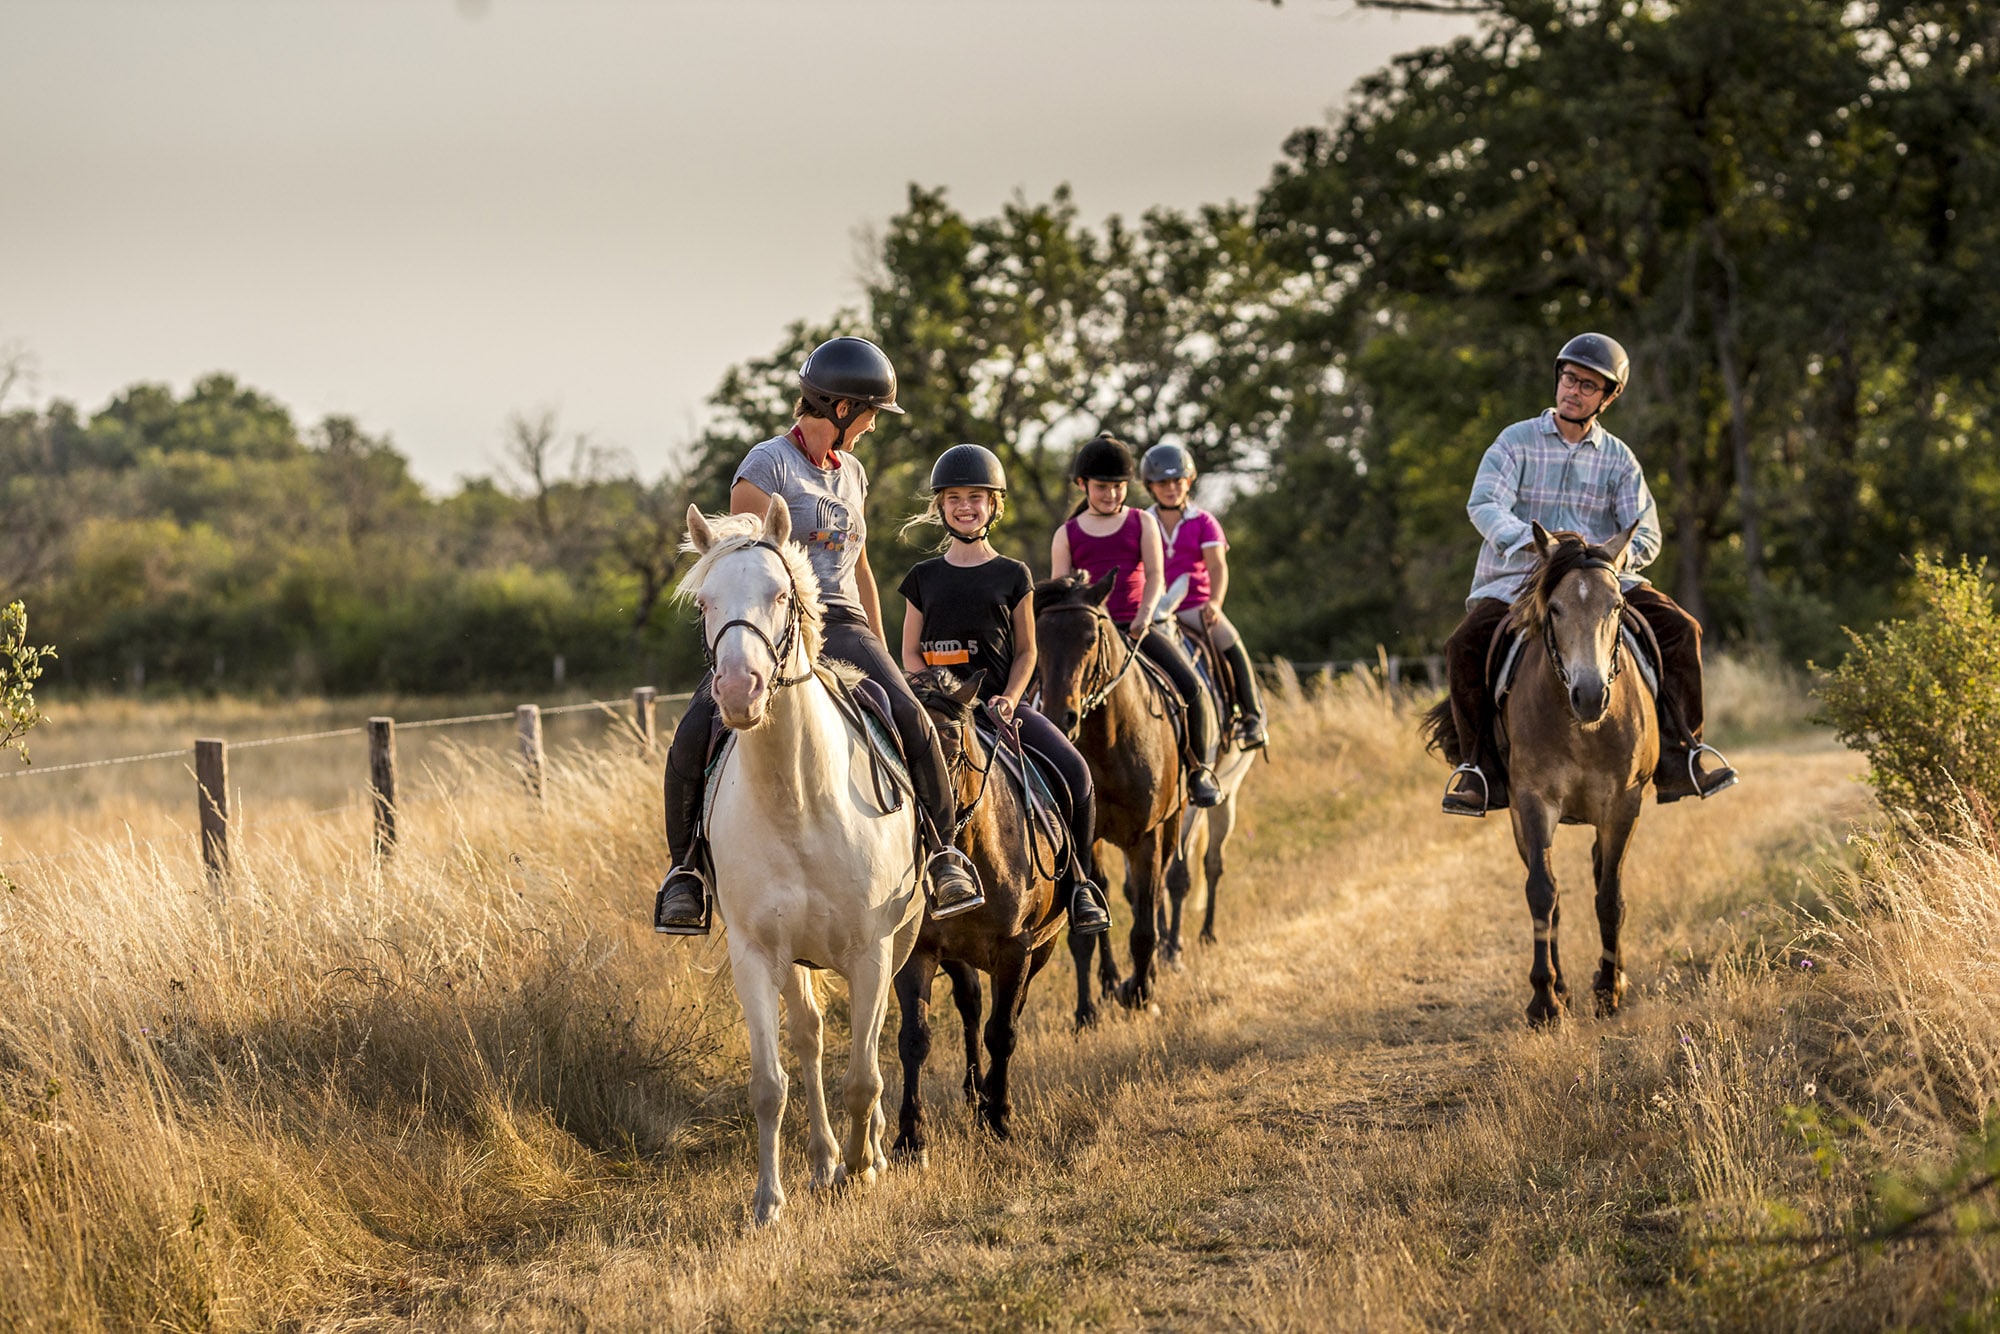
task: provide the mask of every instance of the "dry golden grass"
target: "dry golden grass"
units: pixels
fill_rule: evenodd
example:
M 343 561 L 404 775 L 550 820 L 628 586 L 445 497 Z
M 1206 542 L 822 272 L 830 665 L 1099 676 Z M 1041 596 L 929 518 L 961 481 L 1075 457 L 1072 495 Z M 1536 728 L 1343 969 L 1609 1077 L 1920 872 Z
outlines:
M 1359 681 L 1311 697 L 1280 691 L 1273 762 L 1252 774 L 1218 923 L 1224 941 L 1163 981 L 1159 1011 L 1070 1034 L 1067 963 L 1037 983 L 1016 1068 L 1016 1139 L 993 1144 L 957 1109 L 954 1025 L 944 1021 L 930 1076 L 932 1166 L 826 1199 L 803 1188 L 796 1098 L 786 1139 L 794 1204 L 778 1229 L 742 1230 L 754 1169 L 740 1028 L 720 943 L 662 943 L 643 920 L 659 858 L 655 767 L 615 748 L 570 751 L 542 811 L 527 805 L 501 751 L 440 759 L 437 802 L 387 868 L 361 855 L 361 827 L 308 821 L 290 844 L 251 844 L 233 884 L 211 892 L 180 843 L 31 865 L 0 913 L 0 1328 L 402 1329 L 1227 1327 L 1257 1329 L 1930 1326 L 1983 1301 L 1997 1255 L 1976 1237 L 1803 1269 L 1815 1246 L 1771 1243 L 1840 1228 L 1866 1199 L 1871 1173 L 1946 1156 L 1992 1096 L 2000 1038 L 1988 976 L 2000 927 L 1999 867 L 1977 847 L 1849 860 L 1846 831 L 1869 811 L 1854 759 L 1809 735 L 1735 751 L 1745 784 L 1716 802 L 1647 811 L 1630 874 L 1628 1013 L 1535 1034 L 1522 1021 L 1530 931 L 1506 825 L 1436 816 L 1443 770 L 1420 755 L 1409 711 Z M 1564 941 L 1573 964 L 1594 954 L 1581 831 L 1571 831 L 1558 868 L 1574 898 Z M 846 1058 L 837 1002 L 829 1072 Z

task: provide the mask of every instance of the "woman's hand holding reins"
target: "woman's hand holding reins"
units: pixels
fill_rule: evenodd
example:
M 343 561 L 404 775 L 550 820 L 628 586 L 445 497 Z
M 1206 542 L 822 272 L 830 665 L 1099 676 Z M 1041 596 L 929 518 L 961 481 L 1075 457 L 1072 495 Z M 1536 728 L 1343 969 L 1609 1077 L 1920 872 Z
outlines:
M 998 694 L 988 700 L 987 705 L 990 712 L 1004 723 L 1010 723 L 1014 720 L 1015 702 L 1006 694 Z

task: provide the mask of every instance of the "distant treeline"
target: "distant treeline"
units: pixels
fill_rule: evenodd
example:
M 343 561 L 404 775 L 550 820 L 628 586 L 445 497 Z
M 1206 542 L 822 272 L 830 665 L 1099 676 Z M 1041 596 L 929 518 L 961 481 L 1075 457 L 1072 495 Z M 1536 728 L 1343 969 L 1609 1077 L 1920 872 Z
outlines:
M 1791 658 L 1839 656 L 1841 624 L 1872 624 L 1902 596 L 1909 552 L 2000 553 L 2000 1 L 1840 5 L 1808 0 L 1496 0 L 1471 37 L 1404 56 L 1354 89 L 1335 122 L 1294 134 L 1254 201 L 1085 224 L 1066 190 L 971 219 L 920 186 L 880 234 L 862 308 L 793 326 L 773 352 L 725 375 L 712 422 L 679 472 L 648 483 L 539 420 L 515 420 L 508 440 L 514 478 L 426 497 L 388 443 L 337 417 L 301 433 L 278 405 L 221 377 L 182 397 L 141 385 L 85 422 L 68 404 L 0 418 L 0 596 L 21 595 L 71 673 L 103 681 L 142 657 L 152 678 L 290 681 L 333 689 L 443 689 L 545 680 L 556 652 L 579 677 L 655 664 L 663 681 L 693 673 L 695 640 L 659 608 L 686 499 L 719 509 L 742 450 L 788 422 L 796 367 L 815 340 L 837 331 L 869 333 L 897 360 L 908 411 L 862 443 L 873 481 L 871 558 L 888 594 L 921 551 L 893 539 L 936 453 L 963 440 L 1000 451 L 1014 484 L 1000 542 L 1039 568 L 1068 498 L 1061 473 L 1074 443 L 1105 427 L 1140 446 L 1175 439 L 1195 452 L 1233 539 L 1231 611 L 1259 654 L 1309 659 L 1432 651 L 1458 618 L 1476 550 L 1463 506 L 1479 454 L 1503 425 L 1547 406 L 1555 347 L 1582 328 L 1613 333 L 1632 351 L 1636 378 L 1606 421 L 1646 462 L 1669 538 L 1653 575 L 1722 638 L 1768 643 Z

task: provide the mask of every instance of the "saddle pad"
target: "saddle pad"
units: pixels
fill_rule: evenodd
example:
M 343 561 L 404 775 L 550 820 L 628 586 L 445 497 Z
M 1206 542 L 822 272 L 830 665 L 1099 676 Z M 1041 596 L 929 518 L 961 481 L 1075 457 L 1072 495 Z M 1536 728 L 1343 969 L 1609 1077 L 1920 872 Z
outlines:
M 1657 699 L 1659 690 L 1658 670 L 1627 617 L 1620 625 L 1620 637 L 1650 695 Z M 1510 689 L 1512 679 L 1526 637 L 1510 626 L 1503 630 L 1510 638 L 1492 682 L 1492 696 L 1496 707 L 1504 701 Z
M 828 687 L 839 705 L 843 695 L 855 705 L 852 711 L 842 709 L 850 725 L 856 727 L 877 771 L 889 779 L 886 791 L 878 790 L 886 798 L 885 812 L 901 810 L 906 795 L 915 792 L 907 763 L 902 753 L 899 736 L 895 731 L 886 692 L 877 682 L 864 678 L 843 692 L 837 679 L 828 681 Z
M 700 835 L 705 843 L 709 834 L 709 822 L 715 806 L 725 761 L 733 749 L 737 736 L 736 731 L 724 728 L 721 736 L 711 746 L 708 764 L 704 774 L 701 806 L 698 815 Z

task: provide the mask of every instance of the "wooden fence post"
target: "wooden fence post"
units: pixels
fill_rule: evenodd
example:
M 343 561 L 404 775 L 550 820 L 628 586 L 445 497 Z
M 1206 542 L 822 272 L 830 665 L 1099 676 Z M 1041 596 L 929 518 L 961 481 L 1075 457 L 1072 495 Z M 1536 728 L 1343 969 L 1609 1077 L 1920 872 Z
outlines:
M 544 757 L 540 708 L 536 705 L 525 704 L 517 707 L 516 714 L 518 732 L 528 786 L 532 796 L 539 802 L 544 797 Z
M 657 692 L 655 687 L 644 686 L 633 689 L 634 724 L 643 751 L 651 753 L 655 745 L 655 705 Z
M 371 717 L 368 721 L 371 784 L 373 791 L 374 845 L 377 855 L 386 856 L 393 852 L 397 836 L 396 823 L 396 769 L 394 720 L 390 717 Z
M 199 833 L 203 865 L 212 881 L 221 877 L 229 870 L 228 828 L 229 812 L 226 742 L 220 739 L 197 739 L 195 743 L 195 764 L 198 787 Z

